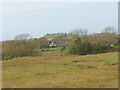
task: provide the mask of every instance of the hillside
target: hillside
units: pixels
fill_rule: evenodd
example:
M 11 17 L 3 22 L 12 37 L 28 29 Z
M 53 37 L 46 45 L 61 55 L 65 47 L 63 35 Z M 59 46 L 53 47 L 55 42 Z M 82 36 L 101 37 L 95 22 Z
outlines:
M 90 55 L 78 56 L 76 55 L 60 56 L 58 51 L 53 51 L 55 52 L 47 52 L 47 56 L 44 52 L 44 55 L 42 56 L 38 56 L 34 57 L 30 56 L 26 57 L 20 57 L 4 61 L 2 61 L 3 68 L 2 73 L 3 88 L 117 88 L 118 86 L 118 53 L 116 52 L 106 53 Z

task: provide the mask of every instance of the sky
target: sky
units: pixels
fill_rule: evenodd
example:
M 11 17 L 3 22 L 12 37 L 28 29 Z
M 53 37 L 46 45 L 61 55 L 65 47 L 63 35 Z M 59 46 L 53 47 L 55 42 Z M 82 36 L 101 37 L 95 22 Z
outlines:
M 16 3 L 12 2 L 10 3 L 3 3 L 2 12 L 2 24 L 3 28 L 2 35 L 2 40 L 12 40 L 17 35 L 26 33 L 32 35 L 33 38 L 43 36 L 48 33 L 62 33 L 60 32 L 68 33 L 73 30 L 84 28 L 82 29 L 87 29 L 89 33 L 101 32 L 105 27 L 109 26 L 113 26 L 117 28 L 118 28 L 118 3 L 116 2 L 30 2 L 22 2 Z

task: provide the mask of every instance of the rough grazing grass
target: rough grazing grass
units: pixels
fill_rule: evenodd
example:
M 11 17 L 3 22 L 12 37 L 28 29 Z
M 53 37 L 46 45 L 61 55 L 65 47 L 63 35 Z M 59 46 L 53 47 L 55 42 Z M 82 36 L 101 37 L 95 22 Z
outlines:
M 2 61 L 2 66 L 3 64 L 2 70 L 3 68 L 2 74 L 2 78 L 3 88 L 117 88 L 118 86 L 118 54 L 117 52 L 113 52 L 111 53 L 107 53 L 91 55 L 77 56 L 78 55 L 64 56 L 60 56 L 59 54 L 55 54 L 49 53 L 51 54 L 35 57 L 20 57 L 5 61 Z

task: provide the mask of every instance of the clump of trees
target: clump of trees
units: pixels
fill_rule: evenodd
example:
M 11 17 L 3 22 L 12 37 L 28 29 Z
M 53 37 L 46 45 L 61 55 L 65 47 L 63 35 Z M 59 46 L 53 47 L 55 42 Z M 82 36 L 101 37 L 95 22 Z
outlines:
M 70 45 L 68 49 L 69 49 L 69 53 L 71 54 L 84 55 L 91 53 L 93 49 L 92 45 L 88 42 L 83 42 L 81 38 L 76 38 L 78 39 L 75 39 L 72 45 Z
M 33 48 L 34 45 L 30 42 L 25 42 L 24 40 L 18 41 L 12 40 L 14 41 L 8 41 L 7 43 L 3 43 L 2 52 L 2 58 L 5 59 L 9 59 L 15 57 L 21 57 L 25 56 L 32 55 L 32 54 L 34 47 Z
M 29 34 L 21 34 L 16 36 L 15 35 L 14 40 L 24 40 L 29 38 L 30 37 L 32 36 Z
M 112 46 L 110 45 L 116 45 L 118 44 L 118 40 L 114 38 L 118 36 L 117 35 L 114 27 L 107 27 L 103 30 L 104 31 L 100 33 L 88 34 L 86 33 L 89 32 L 85 29 L 75 30 L 70 33 L 70 34 L 72 38 L 68 43 L 68 45 L 69 53 L 72 54 L 82 55 L 91 54 L 106 52 L 112 49 Z
M 14 57 L 18 57 L 29 56 L 38 55 L 39 54 L 40 55 L 41 54 L 40 49 L 40 48 L 44 48 L 46 44 L 47 40 L 45 38 L 35 39 L 36 40 L 30 39 L 26 39 L 30 37 L 30 35 L 28 34 L 19 34 L 21 35 L 17 35 L 14 39 L 15 40 L 9 41 L 7 41 L 3 42 L 2 47 L 2 58 L 8 60 L 6 59 L 10 59 Z

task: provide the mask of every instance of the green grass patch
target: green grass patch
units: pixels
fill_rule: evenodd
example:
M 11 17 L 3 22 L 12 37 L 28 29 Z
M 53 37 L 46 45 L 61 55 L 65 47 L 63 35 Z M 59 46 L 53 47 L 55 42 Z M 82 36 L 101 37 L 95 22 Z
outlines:
M 51 48 L 46 48 L 43 50 L 48 51 L 54 51 L 59 50 L 63 47 L 49 47 Z
M 114 60 L 118 60 L 118 56 L 105 56 L 101 57 L 98 57 L 98 59 L 102 59 L 106 61 L 107 59 L 109 61 Z

